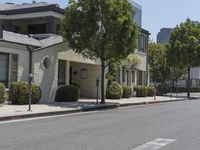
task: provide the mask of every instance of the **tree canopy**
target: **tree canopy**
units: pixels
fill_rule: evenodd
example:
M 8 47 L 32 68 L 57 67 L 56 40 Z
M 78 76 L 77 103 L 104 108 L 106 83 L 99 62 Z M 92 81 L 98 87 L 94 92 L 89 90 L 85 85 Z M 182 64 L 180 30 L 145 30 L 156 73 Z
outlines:
M 136 45 L 136 40 L 138 36 L 138 27 L 134 22 L 134 18 L 135 12 L 131 4 L 126 0 L 85 0 L 77 2 L 72 1 L 70 6 L 65 11 L 65 17 L 62 23 L 62 28 L 64 32 L 64 36 L 68 41 L 71 48 L 76 52 L 88 58 L 97 60 L 98 58 L 101 62 L 101 71 L 102 69 L 101 78 L 101 95 L 102 103 L 106 102 L 104 101 L 104 88 L 105 68 L 110 64 L 114 62 L 118 62 L 124 59 L 126 59 L 129 54 L 134 52 Z
M 159 83 L 163 83 L 169 79 L 170 78 L 169 74 L 170 68 L 169 70 L 169 66 L 167 62 L 167 50 L 165 46 L 166 45 L 159 44 L 153 43 L 155 42 L 150 42 L 149 47 L 149 68 L 151 81 Z
M 187 68 L 188 74 L 188 97 L 190 97 L 190 73 L 191 67 L 199 66 L 200 64 L 200 58 L 199 60 L 200 54 L 200 25 L 198 24 L 196 24 L 189 19 L 187 19 L 187 20 L 179 25 L 178 24 L 172 33 L 169 41 L 168 50 L 168 59 L 171 66 L 174 66 L 181 69 Z

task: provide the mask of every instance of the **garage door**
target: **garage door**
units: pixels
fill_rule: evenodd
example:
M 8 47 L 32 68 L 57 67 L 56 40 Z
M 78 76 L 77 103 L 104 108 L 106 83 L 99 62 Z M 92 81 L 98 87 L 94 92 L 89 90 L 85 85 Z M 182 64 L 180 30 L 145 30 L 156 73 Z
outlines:
M 8 77 L 9 63 L 9 54 L 1 53 L 0 54 L 0 82 L 2 82 L 6 84 L 8 83 Z

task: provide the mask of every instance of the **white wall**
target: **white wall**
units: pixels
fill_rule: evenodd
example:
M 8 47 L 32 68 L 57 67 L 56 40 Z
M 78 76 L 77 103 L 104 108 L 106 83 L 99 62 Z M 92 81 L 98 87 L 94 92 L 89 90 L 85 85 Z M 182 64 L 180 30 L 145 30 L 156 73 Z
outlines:
M 27 80 L 27 79 L 29 72 L 29 52 L 26 48 L 25 46 L 17 44 L 9 43 L 1 41 L 0 42 L 0 52 L 8 53 L 13 54 L 18 54 L 19 59 L 18 64 L 18 81 L 22 81 Z
M 88 68 L 88 79 L 87 81 L 83 80 L 80 80 L 81 84 L 81 90 L 84 94 L 86 96 L 90 97 L 94 97 L 96 93 L 95 87 L 96 77 L 99 73 L 99 71 L 98 62 L 93 61 L 86 59 L 75 53 L 71 50 L 68 47 L 67 43 L 63 43 L 63 44 L 58 45 L 47 48 L 33 53 L 33 68 L 34 82 L 39 85 L 40 85 L 42 91 L 42 95 L 41 102 L 44 103 L 49 102 L 53 102 L 55 97 L 56 92 L 58 83 L 58 61 L 59 59 L 68 61 L 79 62 L 75 64 L 74 65 L 74 69 L 78 69 L 79 73 L 81 68 Z M 44 69 L 43 64 L 43 60 L 45 57 L 49 57 L 50 59 L 51 64 L 49 68 L 48 69 Z M 70 72 L 67 70 L 67 74 Z M 68 68 L 70 67 L 65 67 L 67 68 L 70 69 Z
M 77 75 L 72 77 L 74 83 L 76 83 L 80 85 L 80 88 L 81 96 L 86 97 L 92 98 L 96 98 L 96 78 L 99 77 L 100 79 L 101 75 L 101 69 L 99 65 L 88 64 L 78 63 L 70 62 L 70 63 L 72 67 L 72 74 L 75 70 L 77 73 Z M 86 77 L 85 79 L 81 78 L 81 69 L 86 69 Z M 100 95 L 100 90 L 101 84 L 99 84 L 99 97 Z
M 138 55 L 140 59 L 140 63 L 137 68 L 138 69 L 142 71 L 147 71 L 147 54 L 145 53 L 140 52 L 136 52 L 137 56 Z

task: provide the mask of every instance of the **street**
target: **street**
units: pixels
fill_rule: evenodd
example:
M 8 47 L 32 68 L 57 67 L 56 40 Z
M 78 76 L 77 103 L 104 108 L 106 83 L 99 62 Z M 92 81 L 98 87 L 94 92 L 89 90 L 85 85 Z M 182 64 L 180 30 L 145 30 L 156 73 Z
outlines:
M 145 105 L 116 109 L 82 114 L 61 116 L 49 118 L 4 123 L 0 121 L 0 150 L 148 150 L 155 150 L 159 149 L 164 150 L 200 150 L 200 143 L 200 101 L 198 100 L 186 100 L 188 101 L 175 102 L 159 104 Z M 164 143 L 157 143 L 160 141 Z

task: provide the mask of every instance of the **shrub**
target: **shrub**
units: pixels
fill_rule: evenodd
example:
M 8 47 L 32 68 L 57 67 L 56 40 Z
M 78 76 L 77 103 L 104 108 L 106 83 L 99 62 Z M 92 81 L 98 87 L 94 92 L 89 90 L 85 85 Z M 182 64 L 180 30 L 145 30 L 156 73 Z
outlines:
M 134 89 L 135 93 L 136 91 L 136 96 L 139 97 L 147 97 L 148 93 L 148 88 L 145 86 L 136 86 Z
M 29 86 L 27 82 L 20 82 L 18 83 L 12 83 L 10 87 L 9 94 L 9 100 L 13 103 L 11 104 L 20 105 L 24 105 L 28 104 L 29 96 Z M 32 84 L 32 102 L 30 103 L 35 104 L 36 104 L 40 101 L 41 97 L 41 91 L 40 87 L 34 84 Z
M 67 102 L 78 101 L 78 100 L 80 96 L 80 88 L 76 87 L 78 86 L 72 85 L 64 85 L 60 86 L 57 90 L 56 93 L 55 101 L 60 102 Z
M 106 93 L 106 97 L 109 99 L 118 99 L 122 98 L 123 90 L 121 86 L 121 84 L 120 86 L 117 82 L 114 82 L 110 83 L 110 84 L 107 88 Z
M 130 98 L 132 94 L 133 90 L 131 86 L 122 86 L 123 90 L 123 98 Z
M 160 96 L 164 96 L 162 95 L 166 94 L 170 92 L 170 87 L 168 85 L 164 84 L 158 84 L 156 87 L 156 94 Z
M 5 96 L 4 98 L 5 94 L 5 87 L 3 83 L 0 83 L 0 104 L 5 102 Z
M 155 88 L 150 86 L 149 88 L 148 86 L 148 96 L 154 96 L 155 90 Z

